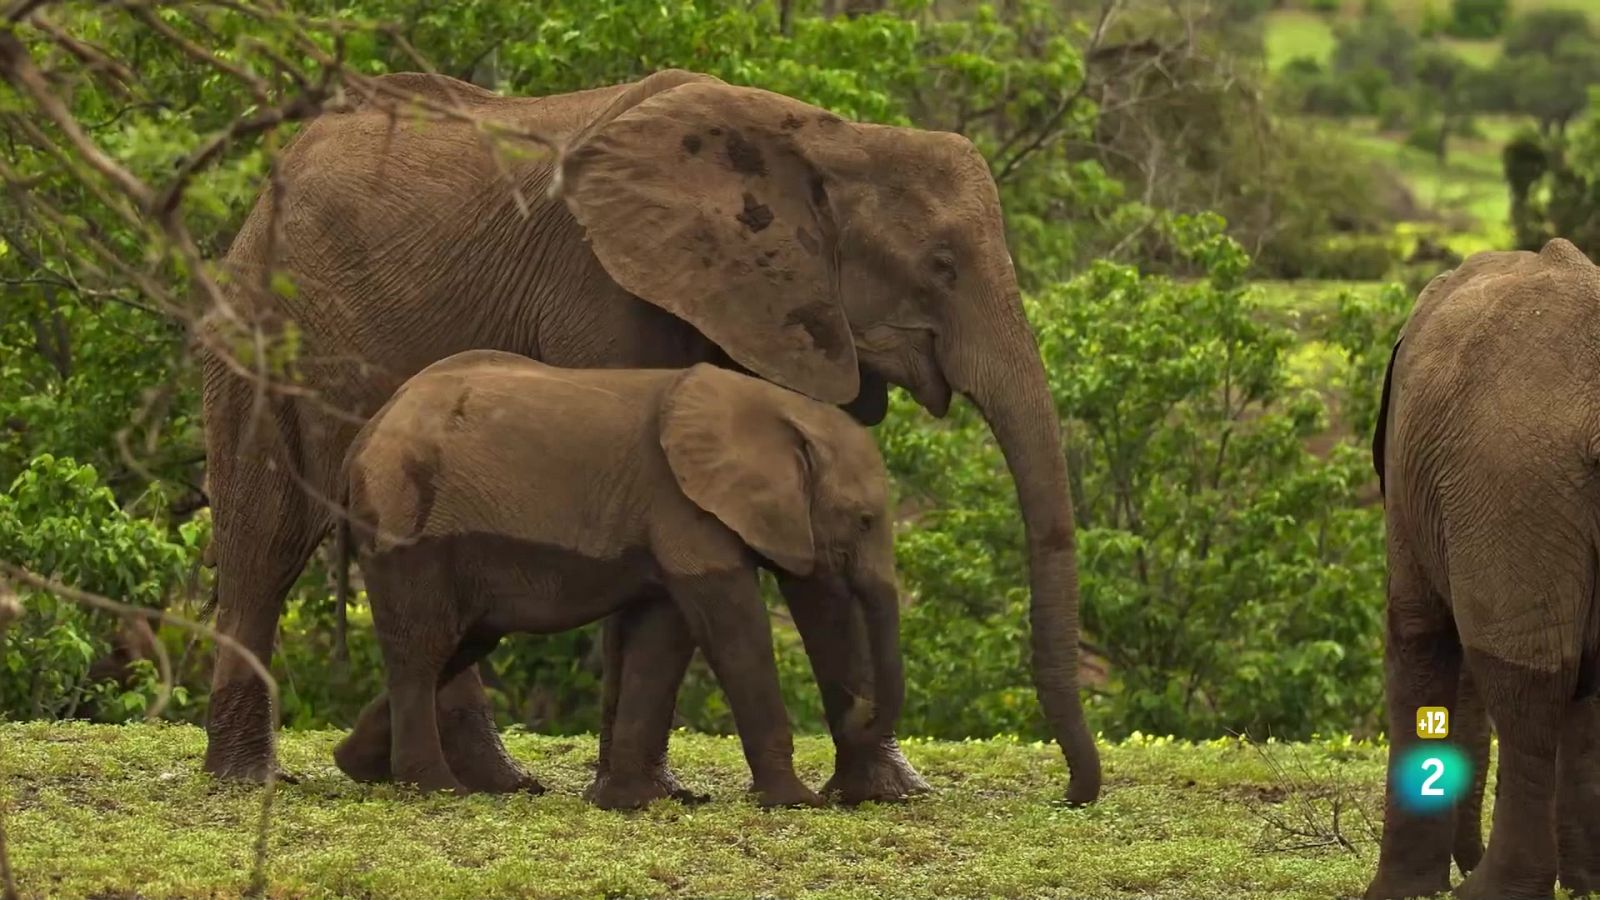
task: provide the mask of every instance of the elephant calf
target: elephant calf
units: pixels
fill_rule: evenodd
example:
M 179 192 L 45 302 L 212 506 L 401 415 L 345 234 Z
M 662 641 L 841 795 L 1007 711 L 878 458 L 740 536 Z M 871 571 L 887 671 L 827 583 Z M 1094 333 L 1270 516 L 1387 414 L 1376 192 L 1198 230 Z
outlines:
M 818 596 L 859 603 L 872 652 L 873 701 L 857 699 L 849 725 L 865 740 L 891 735 L 904 697 L 887 476 L 870 434 L 841 410 L 782 388 L 705 363 L 686 370 L 565 370 L 499 351 L 474 350 L 440 360 L 413 376 L 362 429 L 346 457 L 351 548 L 361 565 L 386 666 L 388 690 L 366 709 L 335 758 L 353 776 L 370 763 L 424 789 L 466 791 L 443 756 L 434 692 L 513 632 L 547 633 L 578 627 L 663 594 L 671 600 L 647 627 L 679 629 L 685 654 L 700 645 L 728 698 L 762 805 L 817 805 L 822 802 L 794 773 L 787 715 L 781 699 L 767 612 L 759 594 L 757 567 L 769 567 Z M 622 673 L 607 777 L 589 796 L 603 807 L 637 806 L 659 790 L 650 740 L 661 711 L 630 708 L 630 681 L 677 676 L 682 667 L 665 665 L 666 676 L 636 668 Z M 360 759 L 376 745 L 389 751 L 388 765 Z
M 1600 601 L 1600 271 L 1569 242 L 1555 239 L 1538 252 L 1485 252 L 1433 280 L 1420 295 L 1391 358 L 1372 451 L 1385 499 L 1388 581 L 1385 661 L 1391 774 L 1377 875 L 1365 893 L 1368 900 L 1423 896 L 1448 890 L 1453 834 L 1469 836 L 1455 848 L 1459 864 L 1472 870 L 1455 892 L 1463 898 L 1551 898 L 1557 878 L 1576 895 L 1600 889 Z M 1469 722 L 1478 715 L 1460 692 L 1463 672 L 1501 737 L 1494 821 L 1482 860 L 1476 859 L 1477 799 L 1470 798 L 1454 812 L 1424 812 L 1403 803 L 1397 769 L 1417 745 L 1415 718 L 1418 707 L 1447 706 Z M 1486 734 L 1477 726 L 1452 730 L 1452 738 L 1486 763 Z

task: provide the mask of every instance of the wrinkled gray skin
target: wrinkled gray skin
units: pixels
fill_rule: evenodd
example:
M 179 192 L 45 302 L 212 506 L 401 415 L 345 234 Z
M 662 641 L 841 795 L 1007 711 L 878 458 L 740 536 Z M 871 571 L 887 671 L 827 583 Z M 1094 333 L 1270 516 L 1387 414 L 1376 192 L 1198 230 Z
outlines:
M 433 364 L 407 382 L 354 439 L 346 466 L 352 547 L 361 562 L 388 675 L 388 692 L 371 703 L 335 756 L 358 779 L 379 751 L 390 755 L 384 774 L 429 790 L 468 791 L 444 758 L 434 704 L 438 686 L 483 657 L 508 633 L 564 631 L 609 616 L 639 597 L 666 594 L 679 615 L 660 616 L 657 628 L 678 630 L 681 659 L 701 646 L 728 697 L 761 805 L 822 805 L 798 777 L 756 568 L 771 567 L 833 607 L 857 606 L 867 624 L 876 694 L 846 724 L 855 740 L 877 741 L 891 734 L 904 698 L 887 474 L 871 435 L 844 412 L 766 382 L 705 363 L 688 370 L 568 370 L 497 351 L 467 351 Z M 607 808 L 636 806 L 661 796 L 642 747 L 651 717 L 622 710 L 612 738 L 610 779 L 590 791 L 590 799 Z
M 843 405 L 867 425 L 882 419 L 888 384 L 901 385 L 935 416 L 945 414 L 953 390 L 968 396 L 986 418 L 1015 478 L 1029 552 L 1034 669 L 1040 702 L 1070 766 L 1069 802 L 1095 800 L 1101 783 L 1097 748 L 1084 722 L 1077 684 L 1079 626 L 1074 529 L 1058 421 L 1006 247 L 996 186 L 981 155 L 959 135 L 853 123 L 781 95 L 672 69 L 629 84 L 543 98 L 505 98 L 445 76 L 387 75 L 380 83 L 547 135 L 563 147 L 557 179 L 551 158 L 495 158 L 479 130 L 456 121 L 398 121 L 377 103 L 312 121 L 280 155 L 275 189 L 266 189 L 228 252 L 227 310 L 207 317 L 207 332 L 229 347 L 250 343 L 249 328 L 295 320 L 302 340 L 296 377 L 319 398 L 265 391 L 213 354 L 204 358 L 204 408 L 221 630 L 266 658 L 286 591 L 330 526 L 344 452 L 360 425 L 409 377 L 430 363 L 466 349 L 500 349 L 570 368 L 680 368 L 704 361 L 741 369 L 824 402 Z M 864 627 L 800 602 L 791 607 L 818 676 L 838 756 L 830 785 L 848 800 L 890 799 L 927 789 L 891 737 L 867 746 L 851 740 L 839 728 L 851 697 L 872 694 Z M 259 780 L 273 764 L 265 693 L 244 665 L 224 654 L 214 670 L 205 769 L 220 776 Z M 505 755 L 473 668 L 440 689 L 439 708 L 451 769 L 477 790 L 510 791 L 528 782 Z M 600 769 L 605 774 L 620 691 L 634 660 L 669 656 L 672 635 L 615 617 L 606 622 L 606 691 Z M 262 265 L 273 258 L 295 284 L 287 296 L 271 290 Z M 654 743 L 659 783 L 673 788 L 664 726 Z M 655 695 L 629 708 L 669 710 L 673 699 L 655 682 L 636 686 Z
M 1577 895 L 1600 889 L 1600 607 L 1596 600 L 1600 551 L 1600 271 L 1569 242 L 1555 239 L 1540 252 L 1482 252 L 1433 280 L 1421 294 L 1394 350 L 1373 451 L 1385 497 L 1388 566 L 1386 674 L 1391 776 L 1403 753 L 1416 744 L 1415 715 L 1419 706 L 1446 706 L 1457 713 L 1451 739 L 1486 766 L 1489 717 L 1501 738 L 1496 804 L 1487 847 L 1479 852 L 1482 773 L 1456 815 L 1415 815 L 1388 797 L 1378 870 L 1365 895 L 1370 900 L 1428 895 L 1450 889 L 1450 855 L 1470 874 L 1455 890 L 1465 898 L 1552 898 L 1557 880 Z

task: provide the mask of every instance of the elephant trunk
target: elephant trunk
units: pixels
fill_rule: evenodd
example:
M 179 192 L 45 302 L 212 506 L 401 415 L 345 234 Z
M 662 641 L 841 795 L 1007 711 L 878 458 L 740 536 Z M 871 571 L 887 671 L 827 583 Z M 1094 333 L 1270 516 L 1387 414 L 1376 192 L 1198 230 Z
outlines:
M 864 743 L 875 743 L 892 735 L 902 710 L 905 694 L 903 663 L 899 641 L 899 593 L 890 585 L 874 584 L 855 588 L 865 624 L 873 666 L 874 695 L 867 715 L 859 715 L 853 708 L 849 721 L 854 737 Z
M 1059 421 L 1049 389 L 1040 352 L 1024 315 L 1019 295 L 1011 290 L 986 307 L 984 320 L 961 330 L 940 360 L 952 387 L 973 401 L 993 433 L 1015 483 L 1028 547 L 1031 597 L 1030 617 L 1033 672 L 1037 694 L 1048 724 L 1065 757 L 1071 775 L 1065 799 L 1074 806 L 1096 801 L 1102 781 L 1098 749 L 1085 721 L 1078 683 L 1080 625 L 1074 522 Z

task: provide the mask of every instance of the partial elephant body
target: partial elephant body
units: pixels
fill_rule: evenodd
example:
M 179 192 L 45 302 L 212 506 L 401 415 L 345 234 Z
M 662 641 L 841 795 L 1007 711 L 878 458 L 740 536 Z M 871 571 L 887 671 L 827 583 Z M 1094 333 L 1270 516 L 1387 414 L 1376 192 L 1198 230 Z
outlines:
M 221 629 L 265 658 L 269 654 L 285 593 L 338 514 L 340 462 L 357 430 L 405 380 L 435 361 L 471 348 L 501 350 L 569 368 L 678 368 L 705 361 L 747 371 L 875 422 L 883 414 L 887 384 L 900 384 L 935 414 L 944 414 L 953 389 L 971 398 L 989 422 L 1015 476 L 1029 547 L 1035 676 L 1046 715 L 1074 773 L 1068 799 L 1087 803 L 1099 794 L 1098 756 L 1076 693 L 1078 632 L 1074 532 L 1058 423 L 1005 246 L 997 192 L 981 155 L 960 136 L 852 123 L 783 96 L 672 69 L 629 84 L 546 98 L 504 98 L 448 77 L 388 75 L 377 84 L 542 135 L 563 147 L 559 161 L 496 149 L 473 123 L 435 116 L 422 122 L 373 97 L 309 123 L 287 148 L 226 258 L 225 302 L 205 322 L 204 409 Z M 845 698 L 864 694 L 865 631 L 854 624 L 805 637 L 825 676 L 823 696 L 839 754 L 835 782 L 852 799 L 886 798 L 926 788 L 890 738 L 868 748 L 841 737 Z M 219 775 L 259 779 L 273 762 L 265 693 L 240 661 L 221 654 L 214 677 L 206 768 Z M 441 694 L 441 714 L 467 724 L 457 770 L 477 790 L 511 790 L 528 783 L 503 752 L 472 669 Z M 608 624 L 602 747 L 608 749 L 618 688 L 630 659 L 671 656 L 673 639 L 641 624 Z M 258 347 L 257 329 L 275 335 L 293 322 L 300 340 L 293 388 L 261 385 L 251 363 L 224 359 L 214 347 Z M 660 724 L 669 696 L 638 700 L 642 718 Z M 665 753 L 665 728 L 651 740 Z
M 1457 740 L 1486 765 L 1487 733 L 1477 701 L 1501 734 L 1499 789 L 1489 843 L 1480 864 L 1474 857 L 1479 797 L 1469 797 L 1457 813 L 1463 817 L 1414 814 L 1395 801 L 1392 781 L 1378 874 L 1366 895 L 1370 898 L 1408 897 L 1447 889 L 1453 833 L 1458 863 L 1473 871 L 1457 892 L 1466 897 L 1550 897 L 1556 879 L 1577 892 L 1600 888 L 1600 782 L 1600 721 L 1594 695 L 1600 684 L 1600 565 L 1600 272 L 1569 243 L 1557 239 L 1538 253 L 1479 253 L 1432 282 L 1419 298 L 1392 358 L 1374 449 L 1385 493 L 1389 568 L 1387 654 L 1391 771 L 1414 738 L 1416 707 L 1467 704 Z
M 628 606 L 670 598 L 680 619 L 655 625 L 681 638 L 664 671 L 647 673 L 675 690 L 693 642 L 701 645 L 728 695 L 763 803 L 819 803 L 792 772 L 792 747 L 754 568 L 764 564 L 809 587 L 823 608 L 858 602 L 872 644 L 875 699 L 852 725 L 861 740 L 890 735 L 903 696 L 886 472 L 869 435 L 843 412 L 776 386 L 706 364 L 687 370 L 564 370 L 498 351 L 469 351 L 433 364 L 405 384 L 356 436 L 346 465 L 349 518 L 389 675 L 389 693 L 370 706 L 336 758 L 356 776 L 392 720 L 390 759 L 393 776 L 432 789 L 465 789 L 443 756 L 434 693 L 510 633 L 563 631 L 604 618 Z M 643 742 L 626 740 L 611 748 L 613 773 L 647 771 Z M 612 783 L 590 792 L 604 806 L 631 806 L 654 798 Z

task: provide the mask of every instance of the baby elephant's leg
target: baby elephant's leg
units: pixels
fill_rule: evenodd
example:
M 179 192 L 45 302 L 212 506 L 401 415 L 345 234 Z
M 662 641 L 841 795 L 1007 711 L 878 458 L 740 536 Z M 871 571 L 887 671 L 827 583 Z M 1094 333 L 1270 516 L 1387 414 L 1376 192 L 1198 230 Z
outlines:
M 450 768 L 442 751 L 435 697 L 442 678 L 461 645 L 461 634 L 449 589 L 436 583 L 439 578 L 405 572 L 409 577 L 396 578 L 397 572 L 388 572 L 370 580 L 369 593 L 373 596 L 374 626 L 386 666 L 391 725 L 391 771 L 396 781 L 411 783 L 426 791 L 445 790 L 467 792 Z
M 650 591 L 612 616 L 605 625 L 605 696 L 601 730 L 599 762 L 594 780 L 584 797 L 604 809 L 637 808 L 657 799 L 671 798 L 692 804 L 710 799 L 685 788 L 667 766 L 668 741 L 678 691 L 695 647 L 683 617 L 664 591 Z
M 525 792 L 541 795 L 546 789 L 512 760 L 501 741 L 477 668 L 478 664 L 498 644 L 498 636 L 469 636 L 445 668 L 436 701 L 443 751 L 451 769 L 467 788 L 475 792 L 498 793 Z M 485 735 L 492 735 L 494 740 L 484 740 Z
M 341 771 L 353 780 L 363 783 L 387 782 L 393 779 L 390 761 L 392 741 L 389 694 L 385 689 L 362 709 L 352 730 L 334 749 L 335 763 Z
M 500 741 L 475 665 L 469 665 L 439 688 L 436 703 L 443 750 L 450 768 L 471 791 L 485 793 L 544 792 L 544 787 L 512 760 Z M 392 742 L 389 695 L 385 690 L 362 710 L 351 733 L 334 749 L 335 764 L 349 777 L 358 782 L 373 783 L 393 781 L 390 759 Z M 495 739 L 484 740 L 485 733 Z
M 753 788 L 762 806 L 822 806 L 821 798 L 802 783 L 793 769 L 793 742 L 779 684 L 768 613 L 761 599 L 754 570 L 671 578 L 668 587 L 697 644 L 702 648 L 728 700 L 753 778 Z

